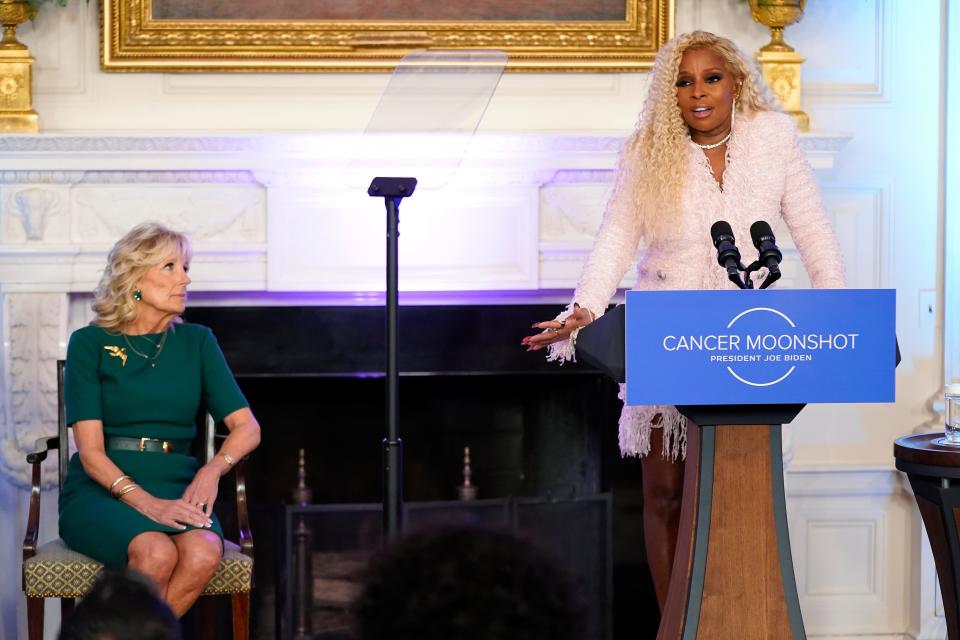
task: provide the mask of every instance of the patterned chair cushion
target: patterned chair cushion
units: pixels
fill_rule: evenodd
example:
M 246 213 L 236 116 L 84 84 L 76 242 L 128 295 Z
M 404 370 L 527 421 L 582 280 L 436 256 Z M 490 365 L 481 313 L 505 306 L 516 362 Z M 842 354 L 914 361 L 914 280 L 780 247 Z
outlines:
M 68 548 L 62 540 L 57 539 L 39 546 L 35 556 L 23 562 L 24 578 L 24 590 L 27 596 L 45 598 L 53 597 L 66 598 L 80 598 L 90 589 L 103 567 L 101 563 Z
M 57 539 L 40 546 L 36 555 L 24 562 L 24 592 L 28 597 L 51 598 L 81 598 L 90 589 L 103 567 L 101 563 L 68 548 L 62 540 Z M 252 586 L 253 560 L 240 552 L 239 546 L 229 541 L 225 541 L 224 555 L 216 573 L 204 590 L 203 595 L 225 594 L 249 592 Z
M 249 592 L 252 588 L 253 570 L 253 559 L 243 554 L 235 543 L 224 540 L 224 554 L 217 571 L 203 591 L 203 595 L 228 594 Z

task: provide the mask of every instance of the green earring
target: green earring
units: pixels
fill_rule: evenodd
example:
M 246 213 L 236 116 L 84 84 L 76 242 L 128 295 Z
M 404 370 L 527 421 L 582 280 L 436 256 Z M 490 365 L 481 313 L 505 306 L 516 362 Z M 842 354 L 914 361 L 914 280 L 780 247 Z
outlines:
M 142 300 L 142 295 L 141 290 L 137 289 L 133 294 L 133 299 L 138 302 Z

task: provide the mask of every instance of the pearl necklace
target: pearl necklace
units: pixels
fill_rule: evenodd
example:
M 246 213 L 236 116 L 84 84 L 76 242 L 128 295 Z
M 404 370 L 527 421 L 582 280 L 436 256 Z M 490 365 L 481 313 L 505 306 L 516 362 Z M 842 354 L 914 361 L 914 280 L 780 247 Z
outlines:
M 711 144 L 701 144 L 694 141 L 693 142 L 695 145 L 704 150 L 708 150 L 716 148 L 728 142 L 732 134 L 732 129 L 723 139 L 718 142 Z

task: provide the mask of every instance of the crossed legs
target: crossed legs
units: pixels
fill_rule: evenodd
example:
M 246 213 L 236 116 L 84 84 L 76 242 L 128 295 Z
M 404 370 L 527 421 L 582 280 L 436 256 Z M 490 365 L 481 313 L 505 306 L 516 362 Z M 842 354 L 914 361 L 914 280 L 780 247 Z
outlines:
M 182 617 L 198 598 L 206 585 L 215 573 L 220 561 L 222 551 L 219 536 L 209 531 L 191 530 L 180 534 L 170 535 L 158 532 L 146 532 L 135 537 L 128 545 L 128 565 L 153 581 L 160 593 L 178 617 Z

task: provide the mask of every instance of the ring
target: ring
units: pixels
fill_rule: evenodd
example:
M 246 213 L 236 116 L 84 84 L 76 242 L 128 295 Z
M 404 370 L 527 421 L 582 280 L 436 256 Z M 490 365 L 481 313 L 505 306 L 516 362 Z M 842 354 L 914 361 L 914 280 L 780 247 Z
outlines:
M 566 323 L 566 318 L 563 319 L 559 321 L 560 327 L 560 329 L 564 328 Z

